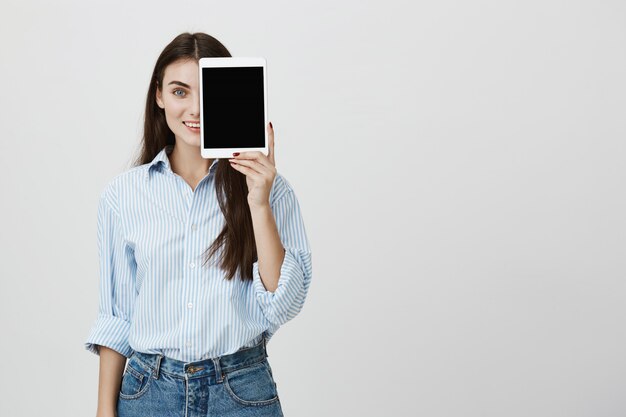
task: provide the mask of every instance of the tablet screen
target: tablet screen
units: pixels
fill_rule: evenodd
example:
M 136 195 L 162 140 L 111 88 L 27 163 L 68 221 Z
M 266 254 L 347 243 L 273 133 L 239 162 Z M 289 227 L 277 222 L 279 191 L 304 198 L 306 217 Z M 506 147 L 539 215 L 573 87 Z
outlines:
M 263 67 L 217 67 L 215 68 L 202 68 L 202 93 L 203 101 L 202 105 L 204 129 L 203 143 L 205 148 L 261 148 L 265 145 L 264 98 Z

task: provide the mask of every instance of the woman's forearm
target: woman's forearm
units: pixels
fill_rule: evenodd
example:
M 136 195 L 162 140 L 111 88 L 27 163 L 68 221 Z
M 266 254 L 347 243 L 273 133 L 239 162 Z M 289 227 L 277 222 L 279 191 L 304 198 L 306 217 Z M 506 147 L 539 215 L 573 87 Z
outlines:
M 97 416 L 103 416 L 107 415 L 114 416 L 115 414 L 122 377 L 126 362 L 126 357 L 116 351 L 104 346 L 99 346 L 100 365 L 99 372 L 98 405 Z
M 285 250 L 282 244 L 278 231 L 275 219 L 269 204 L 261 206 L 251 206 L 251 214 L 255 239 L 257 250 L 259 275 L 267 291 L 273 292 L 277 289 L 281 268 L 285 255 Z

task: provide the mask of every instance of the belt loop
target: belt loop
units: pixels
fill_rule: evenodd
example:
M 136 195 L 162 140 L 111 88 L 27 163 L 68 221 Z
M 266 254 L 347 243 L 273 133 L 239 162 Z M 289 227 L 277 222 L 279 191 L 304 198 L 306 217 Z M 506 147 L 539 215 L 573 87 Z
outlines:
M 163 357 L 163 355 L 162 354 L 158 354 L 156 358 L 156 364 L 154 372 L 154 378 L 157 379 L 159 378 L 159 373 L 161 361 Z
M 265 331 L 262 336 L 263 340 L 263 345 L 265 356 L 267 357 L 269 356 L 267 352 L 267 343 Z
M 212 358 L 212 360 L 214 364 L 215 369 L 216 381 L 217 383 L 221 383 L 223 381 L 223 377 L 222 370 L 220 364 L 220 357 L 216 357 L 218 358 Z

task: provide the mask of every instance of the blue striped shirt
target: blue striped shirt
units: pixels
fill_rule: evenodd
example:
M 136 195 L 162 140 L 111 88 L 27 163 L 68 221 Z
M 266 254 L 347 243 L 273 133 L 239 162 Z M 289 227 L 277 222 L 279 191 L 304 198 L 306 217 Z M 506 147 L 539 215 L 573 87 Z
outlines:
M 311 250 L 304 226 L 298 201 L 289 183 L 277 172 L 270 192 L 270 204 L 285 252 L 277 289 L 273 292 L 267 291 L 260 278 L 257 261 L 253 265 L 253 280 L 240 280 L 238 271 L 231 281 L 224 279 L 224 273 L 213 260 L 203 267 L 203 253 L 217 237 L 225 223 L 215 192 L 214 175 L 218 160 L 214 160 L 207 174 L 194 190 L 179 176 L 172 171 L 168 157 L 173 147 L 167 146 L 149 163 L 134 167 L 116 176 L 104 189 L 99 200 L 97 219 L 99 259 L 99 304 L 98 315 L 85 343 L 86 350 L 99 354 L 98 345 L 106 346 L 128 357 L 135 351 L 154 353 L 187 362 L 222 356 L 259 343 L 264 332 L 268 341 L 280 326 L 297 315 L 303 307 L 312 277 Z

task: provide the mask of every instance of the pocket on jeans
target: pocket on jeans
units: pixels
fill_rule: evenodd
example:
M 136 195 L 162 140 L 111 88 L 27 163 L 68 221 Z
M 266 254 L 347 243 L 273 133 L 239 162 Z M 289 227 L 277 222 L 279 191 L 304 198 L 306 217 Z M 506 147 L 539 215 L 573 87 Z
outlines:
M 119 398 L 127 400 L 140 398 L 145 393 L 153 380 L 151 369 L 145 365 L 133 356 L 130 356 L 129 360 L 123 375 L 119 394 Z
M 233 399 L 237 402 L 244 405 L 258 406 L 270 404 L 278 401 L 278 397 L 277 388 L 271 373 L 267 359 L 255 364 L 243 368 L 225 373 L 224 383 L 226 390 Z

